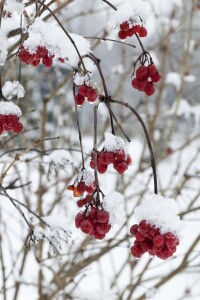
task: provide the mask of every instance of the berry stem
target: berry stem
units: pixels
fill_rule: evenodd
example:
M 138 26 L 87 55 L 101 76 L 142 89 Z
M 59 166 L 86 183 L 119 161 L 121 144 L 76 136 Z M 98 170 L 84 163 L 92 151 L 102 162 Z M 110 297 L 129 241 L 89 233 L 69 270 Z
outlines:
M 100 202 L 100 197 L 99 193 L 100 193 L 99 183 L 97 171 L 97 110 L 98 108 L 95 104 L 94 109 L 94 142 L 93 146 L 94 156 L 94 173 L 96 186 L 97 196 L 97 202 Z
M 113 10 L 117 11 L 117 8 L 112 4 L 108 1 L 106 0 L 101 0 L 110 6 Z
M 79 119 L 78 116 L 77 105 L 75 99 L 75 84 L 73 84 L 73 94 L 74 98 L 75 112 L 76 121 L 78 130 L 79 138 L 80 147 L 81 151 L 82 163 L 82 170 L 85 169 L 84 157 L 83 153 L 82 138 L 80 127 Z
M 111 99 L 110 101 L 117 104 L 127 107 L 137 118 L 141 125 L 143 129 L 146 139 L 149 151 L 151 160 L 151 165 L 153 173 L 154 185 L 154 193 L 157 194 L 158 194 L 157 183 L 157 179 L 156 164 L 153 149 L 149 135 L 148 131 L 145 124 L 143 120 L 136 110 L 130 105 L 127 103 L 121 102 L 123 101 Z

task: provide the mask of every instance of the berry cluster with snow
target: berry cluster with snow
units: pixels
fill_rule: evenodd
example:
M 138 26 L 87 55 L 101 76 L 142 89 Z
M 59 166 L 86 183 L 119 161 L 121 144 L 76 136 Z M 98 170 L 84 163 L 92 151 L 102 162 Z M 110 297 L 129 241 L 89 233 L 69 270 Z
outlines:
M 97 152 L 97 171 L 102 174 L 106 172 L 108 167 L 108 165 L 112 164 L 114 169 L 120 174 L 123 174 L 128 168 L 131 165 L 132 161 L 131 157 L 128 153 L 127 148 L 127 146 L 122 138 L 107 132 L 106 134 L 105 132 L 105 140 L 103 149 L 101 151 Z M 92 152 L 91 156 L 90 167 L 95 170 L 95 152 Z
M 130 232 L 136 239 L 131 249 L 131 252 L 134 257 L 138 258 L 147 251 L 151 255 L 155 255 L 162 259 L 166 259 L 172 256 L 175 252 L 176 248 L 179 244 L 179 240 L 181 236 L 181 232 L 183 228 L 182 222 L 178 215 L 179 211 L 175 200 L 157 195 L 152 195 L 151 197 L 144 199 L 141 205 L 140 205 L 134 210 L 135 216 L 139 223 L 139 225 L 136 224 L 131 227 Z
M 10 102 L 0 101 L 0 135 L 5 131 L 7 132 L 12 131 L 18 134 L 22 132 L 23 128 L 23 124 L 20 122 L 19 121 L 19 116 L 21 115 L 21 111 L 19 107 L 12 102 Z
M 75 101 L 78 106 L 80 106 L 84 103 L 86 98 L 87 98 L 88 102 L 92 103 L 96 100 L 98 95 L 96 90 L 93 88 L 85 84 L 82 85 L 78 87 L 78 92 L 76 96 L 75 97 Z

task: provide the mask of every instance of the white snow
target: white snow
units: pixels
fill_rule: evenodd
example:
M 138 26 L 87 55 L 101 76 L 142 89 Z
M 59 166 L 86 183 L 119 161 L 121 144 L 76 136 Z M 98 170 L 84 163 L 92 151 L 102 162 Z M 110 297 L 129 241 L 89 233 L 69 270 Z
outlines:
M 105 135 L 104 147 L 106 151 L 110 151 L 114 152 L 120 150 L 124 150 L 125 153 L 127 153 L 127 146 L 124 140 L 120 137 L 112 134 L 108 132 L 105 132 L 104 137 Z
M 125 214 L 123 206 L 124 204 L 124 199 L 123 195 L 118 192 L 114 191 L 112 191 L 104 197 L 103 202 L 103 207 L 109 214 L 109 222 L 112 226 L 117 225 L 119 225 L 123 223 L 125 219 Z
M 28 32 L 29 36 L 23 44 L 26 50 L 27 50 L 31 53 L 35 53 L 39 46 L 44 47 L 48 50 L 50 55 L 54 55 L 58 58 L 66 58 L 70 66 L 76 67 L 80 60 L 74 46 L 63 30 L 54 23 L 50 23 L 44 22 L 41 18 L 37 17 L 32 25 L 28 28 Z M 81 36 L 76 34 L 68 33 L 77 47 L 79 52 L 81 56 L 87 55 L 87 54 L 91 53 L 90 44 L 88 41 Z
M 169 72 L 166 77 L 165 83 L 171 85 L 175 86 L 175 87 L 177 91 L 179 90 L 181 85 L 181 81 L 180 74 L 179 74 L 176 72 Z
M 17 81 L 12 81 L 14 82 L 8 81 L 6 81 L 2 88 L 3 96 L 9 100 L 11 100 L 13 97 L 22 98 L 24 97 L 25 93 L 24 87 Z
M 12 102 L 10 102 L 0 101 L 0 114 L 6 115 L 13 114 L 18 116 L 18 117 L 22 114 L 21 110 L 17 105 Z
M 94 182 L 95 181 L 94 176 L 94 172 L 86 169 L 84 169 L 84 170 L 80 172 L 78 177 L 78 181 L 82 181 L 80 180 L 84 181 L 86 186 L 91 186 Z
M 127 1 L 122 1 L 120 6 L 118 8 L 117 6 L 117 11 L 113 11 L 112 17 L 110 21 L 110 25 L 113 27 L 117 27 L 118 26 L 122 23 L 130 20 L 131 24 L 145 24 L 147 19 L 148 12 L 147 7 L 145 1 L 139 0 L 125 0 Z
M 24 9 L 24 4 L 17 2 L 19 1 L 13 0 L 6 0 L 5 3 L 5 8 L 7 12 L 20 14 L 24 11 L 25 7 Z
M 178 236 L 179 237 L 181 237 L 181 232 L 183 228 L 183 223 L 178 215 L 179 211 L 178 205 L 176 203 L 174 199 L 168 198 L 164 198 L 162 195 L 155 195 L 155 194 L 145 198 L 141 204 L 137 207 L 136 207 L 134 212 L 135 216 L 138 221 L 139 222 L 145 219 L 148 223 L 156 225 L 160 230 L 161 234 L 168 233 L 166 232 L 171 232 Z

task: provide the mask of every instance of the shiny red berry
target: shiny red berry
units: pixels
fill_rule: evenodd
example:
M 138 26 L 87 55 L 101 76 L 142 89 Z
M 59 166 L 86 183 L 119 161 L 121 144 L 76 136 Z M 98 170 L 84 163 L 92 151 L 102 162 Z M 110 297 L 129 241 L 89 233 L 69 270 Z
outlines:
M 13 132 L 18 134 L 22 132 L 23 128 L 23 124 L 21 122 L 17 122 L 12 126 Z
M 75 100 L 76 104 L 81 106 L 85 101 L 85 97 L 79 94 L 78 93 L 75 97 Z
M 126 31 L 120 30 L 118 33 L 118 37 L 123 40 L 127 38 L 127 34 Z

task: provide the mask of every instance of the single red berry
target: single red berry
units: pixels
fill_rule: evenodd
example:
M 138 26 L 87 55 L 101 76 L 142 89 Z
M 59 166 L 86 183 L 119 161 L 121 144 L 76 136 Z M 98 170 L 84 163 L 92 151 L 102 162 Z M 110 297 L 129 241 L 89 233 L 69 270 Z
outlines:
M 132 29 L 134 30 L 134 32 L 139 34 L 140 32 L 140 25 L 135 25 L 135 27 L 134 25 Z
M 107 165 L 106 156 L 106 154 L 103 150 L 102 152 L 100 152 L 98 157 L 98 161 L 100 164 Z
M 81 230 L 85 233 L 88 234 L 90 234 L 92 232 L 93 228 L 93 224 L 88 220 L 83 220 L 80 225 Z
M 125 31 L 120 30 L 118 33 L 118 37 L 123 40 L 127 38 L 127 32 Z
M 96 239 L 103 240 L 101 239 L 105 238 L 105 234 L 100 234 L 97 232 L 96 231 L 93 235 L 94 238 Z
M 152 248 L 152 250 L 157 256 L 157 253 L 161 253 L 159 252 L 163 251 L 163 247 L 161 246 L 159 247 L 154 245 Z
M 129 23 L 127 22 L 123 22 L 125 23 L 120 24 L 120 29 L 123 31 L 128 31 L 130 27 L 129 28 Z
M 156 74 L 157 70 L 155 65 L 153 64 L 151 64 L 147 66 L 148 71 L 148 75 L 151 76 L 155 74 Z
M 23 128 L 23 124 L 21 122 L 17 122 L 12 126 L 13 132 L 18 134 L 22 132 Z
M 140 37 L 146 37 L 147 35 L 147 29 L 146 28 L 142 26 L 143 27 L 140 27 L 139 33 L 138 33 Z
M 95 164 L 94 160 L 90 160 L 90 166 L 93 170 L 95 168 Z
M 145 240 L 145 236 L 139 231 L 138 231 L 135 236 L 138 241 L 144 241 Z
M 149 83 L 146 85 L 146 87 L 144 91 L 147 96 L 150 96 L 154 94 L 155 92 L 155 88 L 153 84 Z
M 107 223 L 109 220 L 109 213 L 103 210 L 98 210 L 96 213 L 96 220 L 100 223 Z
M 126 157 L 125 161 L 127 165 L 127 166 L 131 165 L 132 161 L 132 159 L 130 155 L 126 155 L 128 156 Z
M 119 161 L 123 161 L 124 160 L 126 156 L 124 150 L 119 150 L 114 152 L 115 158 L 115 160 Z
M 6 116 L 6 122 L 8 125 L 12 125 L 18 122 L 18 116 L 14 114 L 10 114 Z
M 136 223 L 134 226 L 133 224 L 131 228 L 130 229 L 130 233 L 135 236 L 138 231 L 139 227 Z
M 133 87 L 133 88 L 138 89 L 139 85 L 139 80 L 137 78 L 133 78 L 133 81 L 132 79 L 131 83 Z
M 3 128 L 4 126 L 4 130 L 10 132 L 8 131 L 12 131 L 13 127 L 13 125 L 9 125 L 5 123 L 4 122 Z
M 89 88 L 87 85 L 81 85 L 78 89 L 78 93 L 83 96 L 86 97 L 87 97 L 88 92 Z
M 31 54 L 27 51 L 24 49 L 23 49 L 19 51 L 18 56 L 21 61 L 27 64 L 30 64 L 31 63 L 33 58 L 32 54 Z
M 111 164 L 114 162 L 115 156 L 114 158 L 114 153 L 112 152 L 105 152 L 105 156 L 106 164 Z
M 53 63 L 53 59 L 50 57 L 44 57 L 43 59 L 42 57 L 42 62 L 47 68 L 51 67 Z
M 32 66 L 36 67 L 40 62 L 40 58 L 34 58 L 31 63 Z
M 127 37 L 132 37 L 135 33 L 134 29 L 132 28 L 127 31 L 126 32 Z
M 148 70 L 146 66 L 142 65 L 136 70 L 136 77 L 139 79 L 143 79 L 144 76 L 148 74 L 148 72 L 147 74 Z
M 136 258 L 140 258 L 144 252 L 143 251 L 141 247 L 142 246 L 132 246 L 131 249 L 131 254 Z
M 94 192 L 95 188 L 95 186 L 93 185 L 89 186 L 86 186 L 86 192 L 90 194 L 92 194 Z
M 127 164 L 124 162 L 117 162 L 119 163 L 114 163 L 113 168 L 114 166 L 114 168 L 119 174 L 123 174 L 128 168 Z
M 86 191 L 86 187 L 85 182 L 79 182 L 76 188 L 77 188 L 77 191 L 82 194 Z
M 159 247 L 163 245 L 164 243 L 164 237 L 161 235 L 157 235 L 153 238 L 153 242 L 156 247 Z
M 78 93 L 75 97 L 75 101 L 77 105 L 81 106 L 85 101 L 85 97 L 79 94 Z
M 2 114 L 0 114 L 0 124 L 4 125 L 2 124 L 6 123 L 6 116 Z
M 96 90 L 92 89 L 89 89 L 87 95 L 89 103 L 90 102 L 94 102 L 97 98 L 97 94 Z
M 44 58 L 48 56 L 48 50 L 44 47 L 38 47 L 36 52 L 36 56 L 39 58 Z
M 97 168 L 98 172 L 102 174 L 106 172 L 107 170 L 107 165 L 102 165 L 104 164 L 97 163 Z
M 77 202 L 77 206 L 80 207 L 82 207 L 86 204 L 85 203 L 84 199 L 79 199 Z
M 144 80 L 139 80 L 138 86 L 138 90 L 140 91 L 144 91 L 147 85 L 147 82 L 143 81 Z
M 169 248 L 165 248 L 164 250 L 160 252 L 161 258 L 165 260 L 166 259 L 172 256 L 173 254 L 173 253 Z
M 111 225 L 106 223 L 97 223 L 95 226 L 96 231 L 100 234 L 104 234 L 108 233 L 111 228 Z
M 161 78 L 161 74 L 157 72 L 157 73 L 151 76 L 151 79 L 153 83 L 155 83 L 159 82 Z

